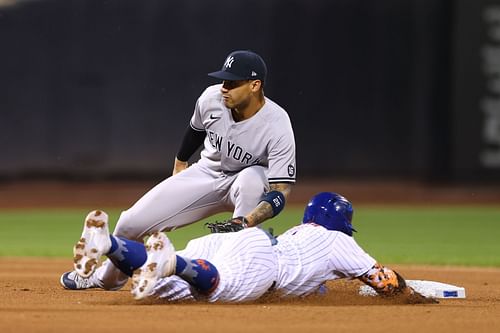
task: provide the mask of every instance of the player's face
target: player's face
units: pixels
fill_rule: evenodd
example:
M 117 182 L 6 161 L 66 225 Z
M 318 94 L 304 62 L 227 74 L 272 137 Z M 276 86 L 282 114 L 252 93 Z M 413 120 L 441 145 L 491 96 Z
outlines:
M 259 82 L 261 81 L 249 80 L 243 80 L 239 81 L 223 81 L 221 90 L 225 106 L 230 109 L 239 108 L 243 108 L 247 106 L 250 102 L 251 97 L 256 90 L 255 87 L 255 82 Z

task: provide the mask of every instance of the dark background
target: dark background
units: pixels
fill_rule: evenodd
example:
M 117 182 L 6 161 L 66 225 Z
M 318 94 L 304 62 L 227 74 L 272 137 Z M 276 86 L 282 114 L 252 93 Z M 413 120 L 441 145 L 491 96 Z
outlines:
M 12 6 L 0 1 L 0 179 L 41 178 L 161 178 L 170 174 L 173 159 L 198 97 L 205 87 L 216 82 L 205 74 L 220 68 L 228 53 L 236 49 L 251 49 L 262 55 L 270 69 L 266 95 L 288 110 L 296 133 L 298 177 L 365 178 L 399 178 L 429 182 L 500 182 L 500 5 L 500 1 L 474 0 L 184 0 L 173 1 L 73 0 L 18 1 Z

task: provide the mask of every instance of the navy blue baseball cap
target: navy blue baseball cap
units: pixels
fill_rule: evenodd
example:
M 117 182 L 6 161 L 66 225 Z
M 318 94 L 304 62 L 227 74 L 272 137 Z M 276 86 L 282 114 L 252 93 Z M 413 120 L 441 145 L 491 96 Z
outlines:
M 267 72 L 267 67 L 263 59 L 257 54 L 248 50 L 237 50 L 228 55 L 220 71 L 208 73 L 209 76 L 223 80 L 231 81 L 242 80 L 260 80 L 265 83 Z

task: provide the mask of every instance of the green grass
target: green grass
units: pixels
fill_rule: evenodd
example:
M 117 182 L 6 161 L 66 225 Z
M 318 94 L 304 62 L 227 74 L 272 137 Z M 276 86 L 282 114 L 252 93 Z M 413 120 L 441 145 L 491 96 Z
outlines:
M 500 207 L 387 207 L 359 206 L 355 212 L 354 225 L 358 231 L 355 235 L 356 240 L 366 251 L 383 263 L 491 266 L 500 267 Z M 82 223 L 87 211 L 79 209 L 62 209 L 60 210 L 38 210 L 0 211 L 0 256 L 28 256 L 71 257 L 71 249 L 81 232 Z M 264 227 L 271 227 L 279 234 L 301 220 L 302 209 L 289 207 L 276 218 L 265 223 Z M 174 231 L 169 234 L 176 248 L 183 248 L 189 239 L 209 233 L 200 222 Z M 119 215 L 120 210 L 108 210 L 112 229 Z M 204 221 L 228 217 L 227 213 Z
M 381 260 L 398 263 L 437 264 L 490 266 L 500 266 L 500 207 L 447 207 L 413 208 L 368 208 L 360 210 L 356 218 L 360 231 L 356 236 L 359 243 L 371 254 Z M 376 234 L 376 238 L 371 237 Z

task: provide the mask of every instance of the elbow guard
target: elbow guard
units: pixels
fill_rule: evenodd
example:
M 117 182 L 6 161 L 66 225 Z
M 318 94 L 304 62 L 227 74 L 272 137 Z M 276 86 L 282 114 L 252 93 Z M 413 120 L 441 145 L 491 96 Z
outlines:
M 184 135 L 182 143 L 180 148 L 176 156 L 179 160 L 184 162 L 188 161 L 197 149 L 202 145 L 204 140 L 206 136 L 206 131 L 202 130 L 196 130 L 190 126 L 188 126 Z
M 278 191 L 269 191 L 262 200 L 261 202 L 264 201 L 270 204 L 272 208 L 273 212 L 273 217 L 279 214 L 283 209 L 285 205 L 285 197 L 282 192 Z

